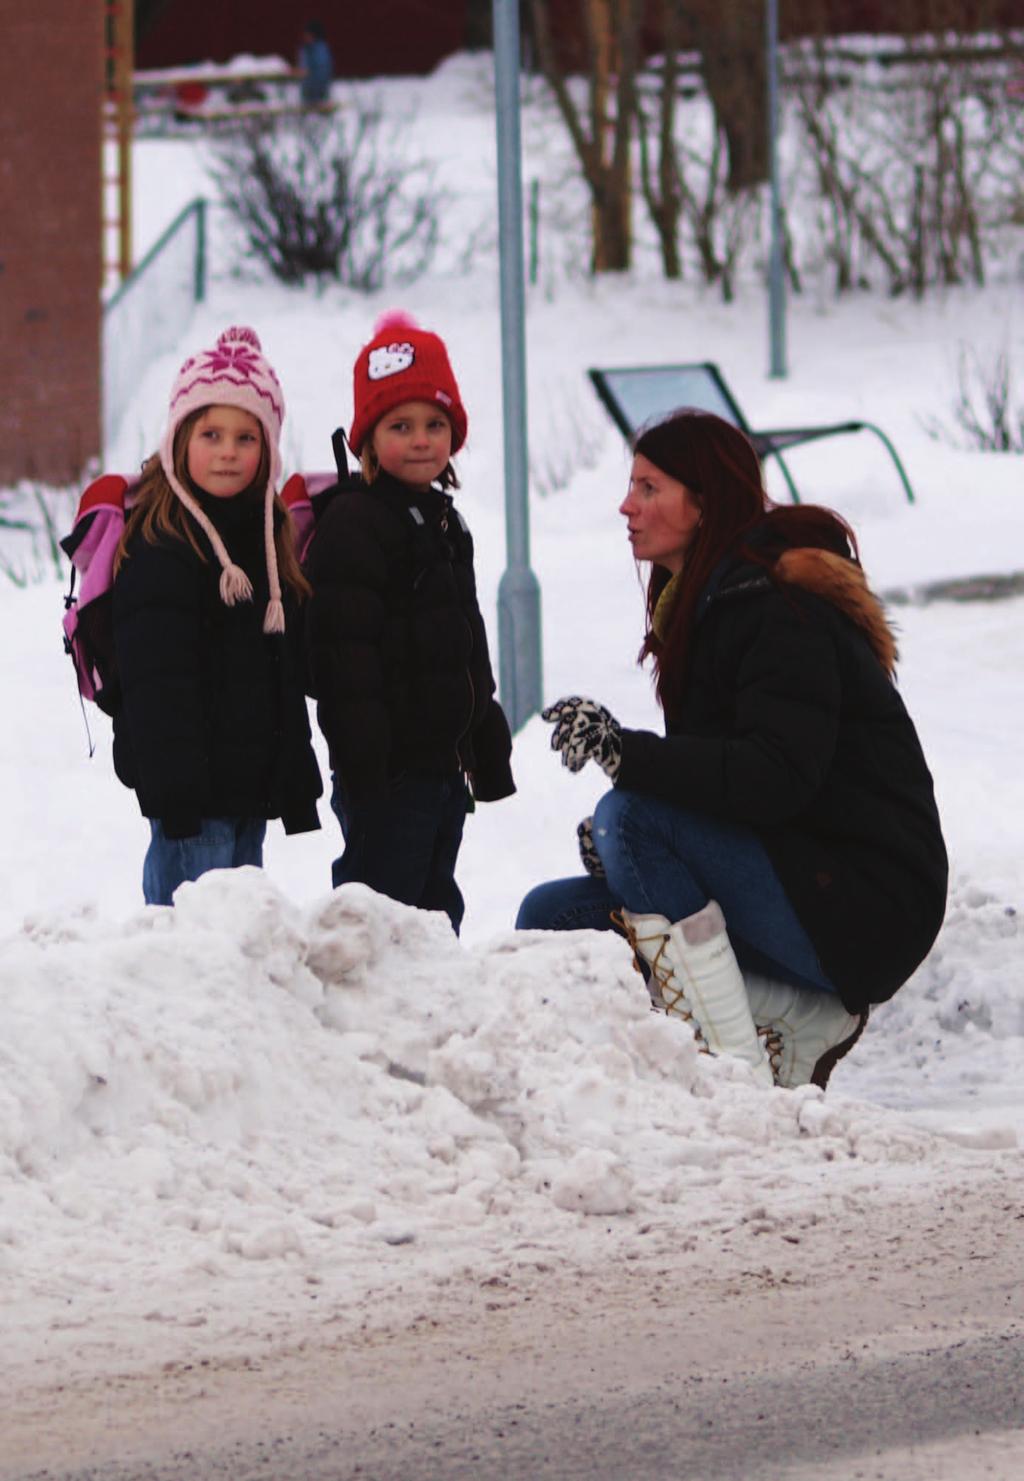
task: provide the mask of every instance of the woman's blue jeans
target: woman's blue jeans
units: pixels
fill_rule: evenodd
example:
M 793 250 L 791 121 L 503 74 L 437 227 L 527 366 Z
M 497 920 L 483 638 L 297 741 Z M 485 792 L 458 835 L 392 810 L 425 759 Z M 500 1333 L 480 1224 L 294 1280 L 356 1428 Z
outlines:
M 699 911 L 713 898 L 720 904 L 740 967 L 772 978 L 827 991 L 836 990 L 821 967 L 809 936 L 800 922 L 761 841 L 752 830 L 639 793 L 613 789 L 600 799 L 594 814 L 594 842 L 605 871 L 605 879 L 584 876 L 547 882 L 532 889 L 521 902 L 516 929 L 613 929 L 611 913 L 624 908 L 633 914 L 657 914 L 674 923 Z
M 150 819 L 151 841 L 145 857 L 143 872 L 143 888 L 145 903 L 151 905 L 171 905 L 174 892 L 184 881 L 194 881 L 209 870 L 250 865 L 262 867 L 266 821 L 262 819 L 203 818 L 199 834 L 183 839 L 168 839 L 159 820 Z

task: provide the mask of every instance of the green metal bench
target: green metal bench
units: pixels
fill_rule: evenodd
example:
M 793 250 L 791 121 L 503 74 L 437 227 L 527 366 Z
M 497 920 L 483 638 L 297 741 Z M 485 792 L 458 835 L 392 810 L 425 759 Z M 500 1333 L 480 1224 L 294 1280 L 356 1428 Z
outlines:
M 688 364 L 591 369 L 588 374 L 603 404 L 628 441 L 646 422 L 666 415 L 679 408 L 688 406 L 715 413 L 741 430 L 750 440 L 761 460 L 774 456 L 795 504 L 800 502 L 798 490 L 783 454 L 796 446 L 834 436 L 869 430 L 880 439 L 893 461 L 908 502 L 915 503 L 913 491 L 903 465 L 890 439 L 877 425 L 858 419 L 820 426 L 756 430 L 751 427 L 716 364 L 708 362 Z

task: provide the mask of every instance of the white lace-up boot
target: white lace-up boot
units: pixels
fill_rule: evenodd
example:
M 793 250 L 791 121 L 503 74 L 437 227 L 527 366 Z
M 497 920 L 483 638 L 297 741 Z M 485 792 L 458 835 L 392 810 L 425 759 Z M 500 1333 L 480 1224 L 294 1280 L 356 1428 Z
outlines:
M 700 911 L 674 924 L 659 915 L 635 914 L 622 910 L 622 920 L 630 943 L 651 969 L 648 989 L 655 1005 L 691 1024 L 703 1049 L 712 1054 L 733 1054 L 750 1064 L 757 1084 L 767 1087 L 774 1085 L 772 1069 L 750 1011 L 746 985 L 731 946 L 720 907 L 712 900 Z
M 764 1040 L 777 1084 L 790 1089 L 810 1082 L 824 1089 L 834 1066 L 855 1044 L 867 1023 L 868 1013 L 851 1016 L 835 993 L 793 986 L 749 974 L 746 980 L 749 1003 L 759 1036 Z

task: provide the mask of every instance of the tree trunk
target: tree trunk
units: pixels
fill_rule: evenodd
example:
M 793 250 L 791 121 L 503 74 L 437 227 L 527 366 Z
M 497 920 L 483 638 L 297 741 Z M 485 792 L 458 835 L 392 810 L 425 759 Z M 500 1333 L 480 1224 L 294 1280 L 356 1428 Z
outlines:
M 602 188 L 596 193 L 592 209 L 592 269 L 594 273 L 627 270 L 631 259 L 631 231 L 630 212 L 631 172 L 628 150 L 624 159 L 617 158 L 615 105 L 623 100 L 618 95 L 621 78 L 620 12 L 625 9 L 622 0 L 585 0 L 588 12 L 588 32 L 591 38 L 592 63 L 591 86 L 591 126 L 603 182 Z
M 675 106 L 679 72 L 678 61 L 680 41 L 681 0 L 661 0 L 658 14 L 661 26 L 662 62 L 657 103 L 657 185 L 651 161 L 648 137 L 648 122 L 641 98 L 637 97 L 637 125 L 640 147 L 641 184 L 651 220 L 658 234 L 664 277 L 670 281 L 682 278 L 682 262 L 678 240 L 682 201 L 682 192 L 675 140 Z
M 465 21 L 464 44 L 467 50 L 490 50 L 493 46 L 493 7 L 492 0 L 465 0 Z
M 702 56 L 705 82 L 720 127 L 724 130 L 728 148 L 729 168 L 726 185 L 732 194 L 768 180 L 767 115 L 767 82 L 765 64 L 765 0 L 692 0 L 691 16 Z
M 579 0 L 587 51 L 588 102 L 585 116 L 573 100 L 550 25 L 551 0 L 530 0 L 538 62 L 554 96 L 573 143 L 591 196 L 593 245 L 591 263 L 594 272 L 627 270 L 631 261 L 631 182 L 630 151 L 635 110 L 635 85 L 642 0 Z

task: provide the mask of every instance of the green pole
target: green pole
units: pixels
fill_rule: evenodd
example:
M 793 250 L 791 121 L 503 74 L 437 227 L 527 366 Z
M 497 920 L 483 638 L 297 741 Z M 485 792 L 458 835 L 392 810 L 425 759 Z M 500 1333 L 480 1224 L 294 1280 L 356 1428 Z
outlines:
M 513 732 L 520 728 L 542 706 L 540 587 L 530 567 L 525 349 L 525 306 L 519 93 L 520 83 L 519 0 L 493 0 L 497 135 L 502 375 L 507 566 L 500 581 L 498 596 L 499 642 L 499 679 L 501 698 Z

